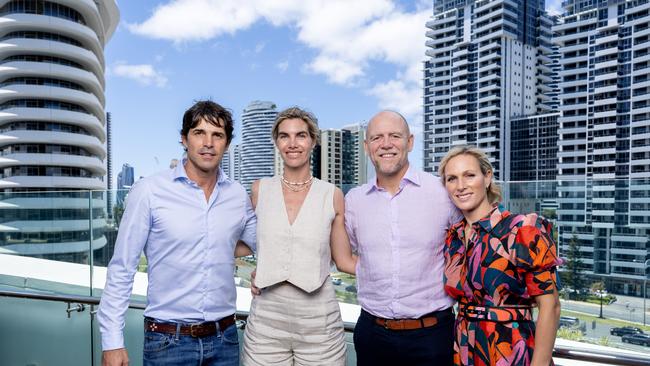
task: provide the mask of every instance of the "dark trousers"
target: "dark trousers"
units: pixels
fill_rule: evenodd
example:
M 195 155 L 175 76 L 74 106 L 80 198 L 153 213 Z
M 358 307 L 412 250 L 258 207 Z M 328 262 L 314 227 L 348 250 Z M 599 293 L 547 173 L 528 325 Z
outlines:
M 362 309 L 361 314 L 355 327 L 353 338 L 356 352 L 358 366 L 424 366 L 434 365 L 438 366 L 453 365 L 453 339 L 454 317 L 453 312 L 447 312 L 439 319 L 439 323 L 432 327 L 410 330 L 389 330 L 375 323 L 375 317 Z

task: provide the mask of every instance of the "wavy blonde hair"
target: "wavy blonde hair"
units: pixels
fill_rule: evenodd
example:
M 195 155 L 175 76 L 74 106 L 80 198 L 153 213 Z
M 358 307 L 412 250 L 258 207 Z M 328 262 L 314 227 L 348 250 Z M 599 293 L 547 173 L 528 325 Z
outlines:
M 441 162 L 438 171 L 438 173 L 442 181 L 443 185 L 445 185 L 445 168 L 449 161 L 453 158 L 460 155 L 468 155 L 473 157 L 478 161 L 481 172 L 485 177 L 490 172 L 493 174 L 492 181 L 487 189 L 487 197 L 490 204 L 500 203 L 502 196 L 500 187 L 493 181 L 495 180 L 494 173 L 494 169 L 486 153 L 478 147 L 469 145 L 465 145 L 463 146 L 457 146 L 450 149 Z
M 314 144 L 319 144 L 319 131 L 317 118 L 311 113 L 298 107 L 294 106 L 286 109 L 280 112 L 276 118 L 272 130 L 272 137 L 275 142 L 278 137 L 280 124 L 285 120 L 290 119 L 299 119 L 303 120 L 306 124 L 308 129 L 308 133 L 312 139 L 316 143 Z

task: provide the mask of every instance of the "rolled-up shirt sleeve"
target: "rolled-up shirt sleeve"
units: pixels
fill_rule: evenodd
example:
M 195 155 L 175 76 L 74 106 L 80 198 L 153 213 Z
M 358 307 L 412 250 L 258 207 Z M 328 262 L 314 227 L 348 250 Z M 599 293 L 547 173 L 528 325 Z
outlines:
M 243 231 L 241 235 L 240 240 L 244 242 L 253 252 L 256 252 L 256 246 L 257 238 L 256 231 L 257 220 L 256 215 L 251 202 L 247 195 L 245 200 L 246 200 L 245 214 L 243 220 Z
M 146 182 L 136 182 L 130 191 L 126 203 L 126 208 L 120 224 L 113 256 L 108 266 L 106 282 L 102 295 L 97 315 L 102 339 L 102 350 L 108 350 L 124 348 L 123 329 L 125 325 L 125 314 L 128 308 L 129 300 L 132 290 L 134 277 L 142 251 L 147 241 L 152 223 L 150 193 Z
M 345 226 L 349 239 L 351 247 L 353 251 L 358 253 L 358 245 L 355 228 L 354 219 L 354 204 L 349 194 L 345 196 L 345 205 L 344 218 Z

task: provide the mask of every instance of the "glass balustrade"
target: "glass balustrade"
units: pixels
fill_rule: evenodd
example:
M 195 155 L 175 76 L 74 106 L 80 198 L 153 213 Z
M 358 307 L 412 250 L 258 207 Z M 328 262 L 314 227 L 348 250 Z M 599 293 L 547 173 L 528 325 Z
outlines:
M 562 318 L 558 335 L 558 347 L 576 344 L 604 348 L 607 352 L 622 354 L 648 353 L 650 346 L 627 343 L 635 340 L 622 335 L 630 325 L 650 334 L 650 313 L 643 297 L 650 251 L 650 179 L 602 180 L 579 181 L 502 182 L 504 208 L 517 213 L 537 212 L 553 222 L 560 255 L 566 262 L 561 271 Z M 105 281 L 106 267 L 111 258 L 128 191 L 45 191 L 41 192 L 0 192 L 0 290 L 59 295 L 99 298 Z M 100 364 L 101 350 L 100 337 L 94 317 L 95 305 L 80 305 L 74 302 L 14 298 L 0 296 L 0 352 L 2 364 L 17 365 L 79 365 Z M 352 328 L 359 312 L 355 277 L 335 271 L 333 266 L 331 277 L 345 322 Z M 255 256 L 237 258 L 234 280 L 238 286 L 238 312 L 246 314 L 250 300 L 250 273 L 255 267 Z M 125 335 L 133 364 L 139 364 L 142 347 L 142 308 L 128 310 Z M 136 274 L 132 302 L 145 303 L 147 263 L 143 255 Z M 354 365 L 354 351 L 350 332 L 347 333 L 349 361 Z

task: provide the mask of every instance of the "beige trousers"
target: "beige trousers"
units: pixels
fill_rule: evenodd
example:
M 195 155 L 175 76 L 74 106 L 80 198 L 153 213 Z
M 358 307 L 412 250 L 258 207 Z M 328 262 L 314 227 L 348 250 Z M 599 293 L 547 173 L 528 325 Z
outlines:
M 247 324 L 244 333 L 242 360 L 244 366 L 271 366 L 280 365 L 285 366 L 311 365 L 344 366 L 346 357 L 345 336 L 338 303 L 336 299 L 333 286 L 329 277 L 318 290 L 308 293 L 286 282 L 263 289 L 262 294 L 253 299 Z

